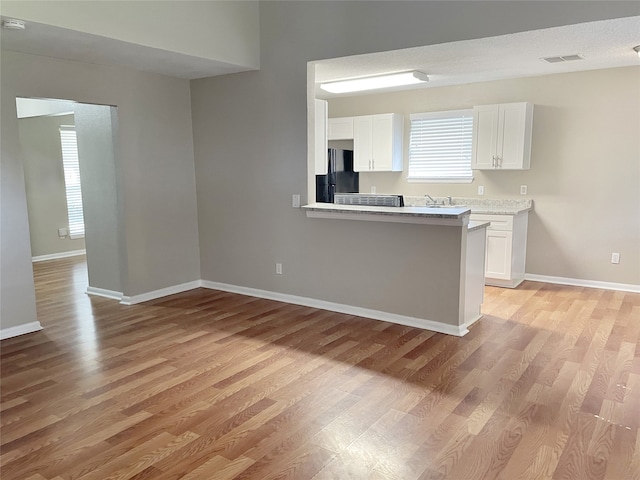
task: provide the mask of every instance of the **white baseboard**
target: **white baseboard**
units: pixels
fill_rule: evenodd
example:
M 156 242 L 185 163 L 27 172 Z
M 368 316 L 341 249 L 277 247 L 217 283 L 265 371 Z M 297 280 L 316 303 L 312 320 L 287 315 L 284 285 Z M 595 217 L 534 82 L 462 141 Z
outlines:
M 190 282 L 161 289 L 132 296 L 121 296 L 120 303 L 124 305 L 132 305 L 179 293 L 193 289 L 198 288 L 202 286 L 202 280 L 196 280 Z
M 0 340 L 2 340 L 42 330 L 42 327 L 39 321 L 35 321 L 24 324 L 16 326 L 3 329 L 0 329 Z
M 83 250 L 78 250 L 62 252 L 51 254 L 41 255 L 32 257 L 32 262 L 37 262 L 50 260 L 59 259 L 70 257 L 84 255 L 86 254 L 86 249 L 81 249 Z
M 640 285 L 588 280 L 578 279 L 532 274 L 525 274 L 525 280 L 555 284 L 583 287 L 622 291 L 636 293 L 640 293 Z
M 455 326 L 440 322 L 401 315 L 370 309 L 309 298 L 257 289 L 210 281 L 202 280 L 201 287 L 261 298 L 326 310 L 399 324 L 457 336 L 462 336 L 468 333 L 467 325 Z
M 91 295 L 103 297 L 111 299 L 120 300 L 122 299 L 123 293 L 110 290 L 89 286 L 88 286 L 85 293 Z

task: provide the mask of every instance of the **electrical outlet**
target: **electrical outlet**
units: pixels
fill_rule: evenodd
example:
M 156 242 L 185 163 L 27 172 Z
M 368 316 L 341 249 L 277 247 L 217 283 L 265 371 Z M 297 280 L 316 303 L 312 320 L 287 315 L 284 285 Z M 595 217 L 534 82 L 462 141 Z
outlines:
M 520 194 L 522 195 L 526 195 L 527 193 L 527 185 L 521 185 L 520 188 Z
M 283 274 L 282 265 L 281 263 L 277 263 L 275 264 L 276 274 L 281 275 Z
M 292 207 L 295 208 L 300 208 L 300 195 L 298 194 L 293 194 L 292 197 Z
M 478 187 L 477 191 L 479 196 L 483 196 L 484 194 L 484 186 L 478 186 Z
M 69 232 L 68 228 L 64 227 L 58 229 L 58 235 L 60 239 L 66 238 L 69 234 Z
M 620 262 L 620 254 L 615 252 L 611 254 L 611 263 L 614 264 L 619 264 Z
M 371 186 L 370 191 L 370 193 L 375 194 L 376 192 L 376 186 Z

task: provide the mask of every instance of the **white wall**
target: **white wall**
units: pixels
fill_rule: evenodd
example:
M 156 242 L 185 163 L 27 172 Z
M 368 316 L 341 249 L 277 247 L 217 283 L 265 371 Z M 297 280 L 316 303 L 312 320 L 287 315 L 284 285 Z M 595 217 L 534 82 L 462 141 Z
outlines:
M 307 177 L 306 152 L 306 87 L 307 61 L 495 35 L 613 17 L 638 14 L 638 6 L 628 3 L 590 2 L 261 2 L 261 41 L 262 55 L 260 71 L 192 81 L 192 102 L 197 182 L 202 275 L 204 279 L 350 304 L 378 292 L 381 311 L 394 304 L 394 290 L 375 290 L 373 278 L 389 272 L 396 274 L 401 256 L 395 248 L 408 242 L 417 232 L 385 225 L 307 219 L 302 211 L 291 208 L 291 194 L 298 193 L 305 197 Z M 409 269 L 397 281 L 422 281 Z M 283 263 L 284 275 L 275 276 L 274 262 Z M 424 250 L 437 249 L 437 243 L 424 240 Z M 434 277 L 444 273 L 435 270 Z
M 379 193 L 399 193 L 417 195 L 476 197 L 478 184 L 485 186 L 485 198 L 520 198 L 520 185 L 528 185 L 528 198 L 534 199 L 535 209 L 529 216 L 528 244 L 526 272 L 533 274 L 626 284 L 640 285 L 640 143 L 638 139 L 640 128 L 640 67 L 626 67 L 448 87 L 416 89 L 409 91 L 338 98 L 329 101 L 329 116 L 346 116 L 390 112 L 402 113 L 405 118 L 405 169 L 401 173 L 360 173 L 360 190 L 367 193 L 373 185 Z M 479 105 L 527 101 L 535 103 L 531 169 L 524 171 L 475 171 L 473 184 L 438 184 L 410 183 L 406 182 L 411 113 L 462 109 Z M 615 265 L 610 263 L 611 252 L 620 252 L 622 261 Z
M 259 69 L 259 11 L 258 2 L 250 1 L 58 1 L 3 1 L 0 10 L 4 16 L 40 23 L 183 54 Z
M 2 282 L 2 329 L 34 320 L 35 306 L 23 172 L 18 136 L 15 97 L 56 98 L 118 107 L 118 139 L 115 174 L 118 193 L 118 221 L 122 226 L 122 280 L 122 292 L 131 296 L 200 279 L 198 233 L 189 85 L 189 81 L 114 67 L 107 67 L 3 51 L 1 59 L 2 163 L 2 269 L 0 273 Z

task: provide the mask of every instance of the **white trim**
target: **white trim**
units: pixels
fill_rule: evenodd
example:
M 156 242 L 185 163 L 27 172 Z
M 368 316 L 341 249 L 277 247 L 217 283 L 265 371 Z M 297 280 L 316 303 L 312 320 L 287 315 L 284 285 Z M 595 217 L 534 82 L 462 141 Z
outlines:
M 76 256 L 85 255 L 86 253 L 86 248 L 81 250 L 76 250 L 56 253 L 36 256 L 32 257 L 32 262 L 37 262 L 51 260 L 59 259 Z
M 3 340 L 14 337 L 42 330 L 42 327 L 39 321 L 32 322 L 3 329 L 0 329 L 0 340 Z
M 131 305 L 148 301 L 167 296 L 198 288 L 202 286 L 202 280 L 196 280 L 189 282 L 172 286 L 161 289 L 132 296 L 121 296 L 120 303 L 124 305 Z
M 608 282 L 560 277 L 532 274 L 527 273 L 524 278 L 525 280 L 555 284 L 583 287 L 622 291 L 636 293 L 640 293 L 640 285 Z
M 201 287 L 261 298 L 326 310 L 404 325 L 456 336 L 462 336 L 469 332 L 466 327 L 478 319 L 473 320 L 466 325 L 458 326 L 451 325 L 440 322 L 401 315 L 359 307 L 281 293 L 245 287 L 210 281 L 202 280 Z
M 123 293 L 96 287 L 88 286 L 85 293 L 89 295 L 98 296 L 111 299 L 120 300 L 122 299 Z

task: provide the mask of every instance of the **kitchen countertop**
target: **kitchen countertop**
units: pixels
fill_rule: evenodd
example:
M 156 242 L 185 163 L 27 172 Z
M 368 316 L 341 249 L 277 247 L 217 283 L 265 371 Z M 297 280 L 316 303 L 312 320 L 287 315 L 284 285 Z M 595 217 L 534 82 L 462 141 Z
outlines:
M 435 208 L 426 206 L 387 207 L 379 206 L 353 205 L 343 205 L 327 203 L 313 203 L 302 207 L 307 213 L 307 217 L 314 218 L 328 218 L 405 223 L 417 223 L 437 225 L 456 225 L 463 226 L 469 223 L 470 208 L 462 206 L 458 207 Z
M 472 214 L 489 214 L 516 215 L 533 210 L 533 201 L 530 199 L 485 199 L 469 197 L 452 197 L 452 202 L 454 206 L 458 205 L 470 208 Z M 427 200 L 424 196 L 404 196 L 405 205 L 416 206 L 426 204 Z M 437 202 L 447 204 L 449 202 L 447 197 L 433 197 Z
M 470 232 L 481 228 L 485 228 L 489 226 L 491 222 L 479 221 L 470 221 L 468 225 L 468 231 Z

